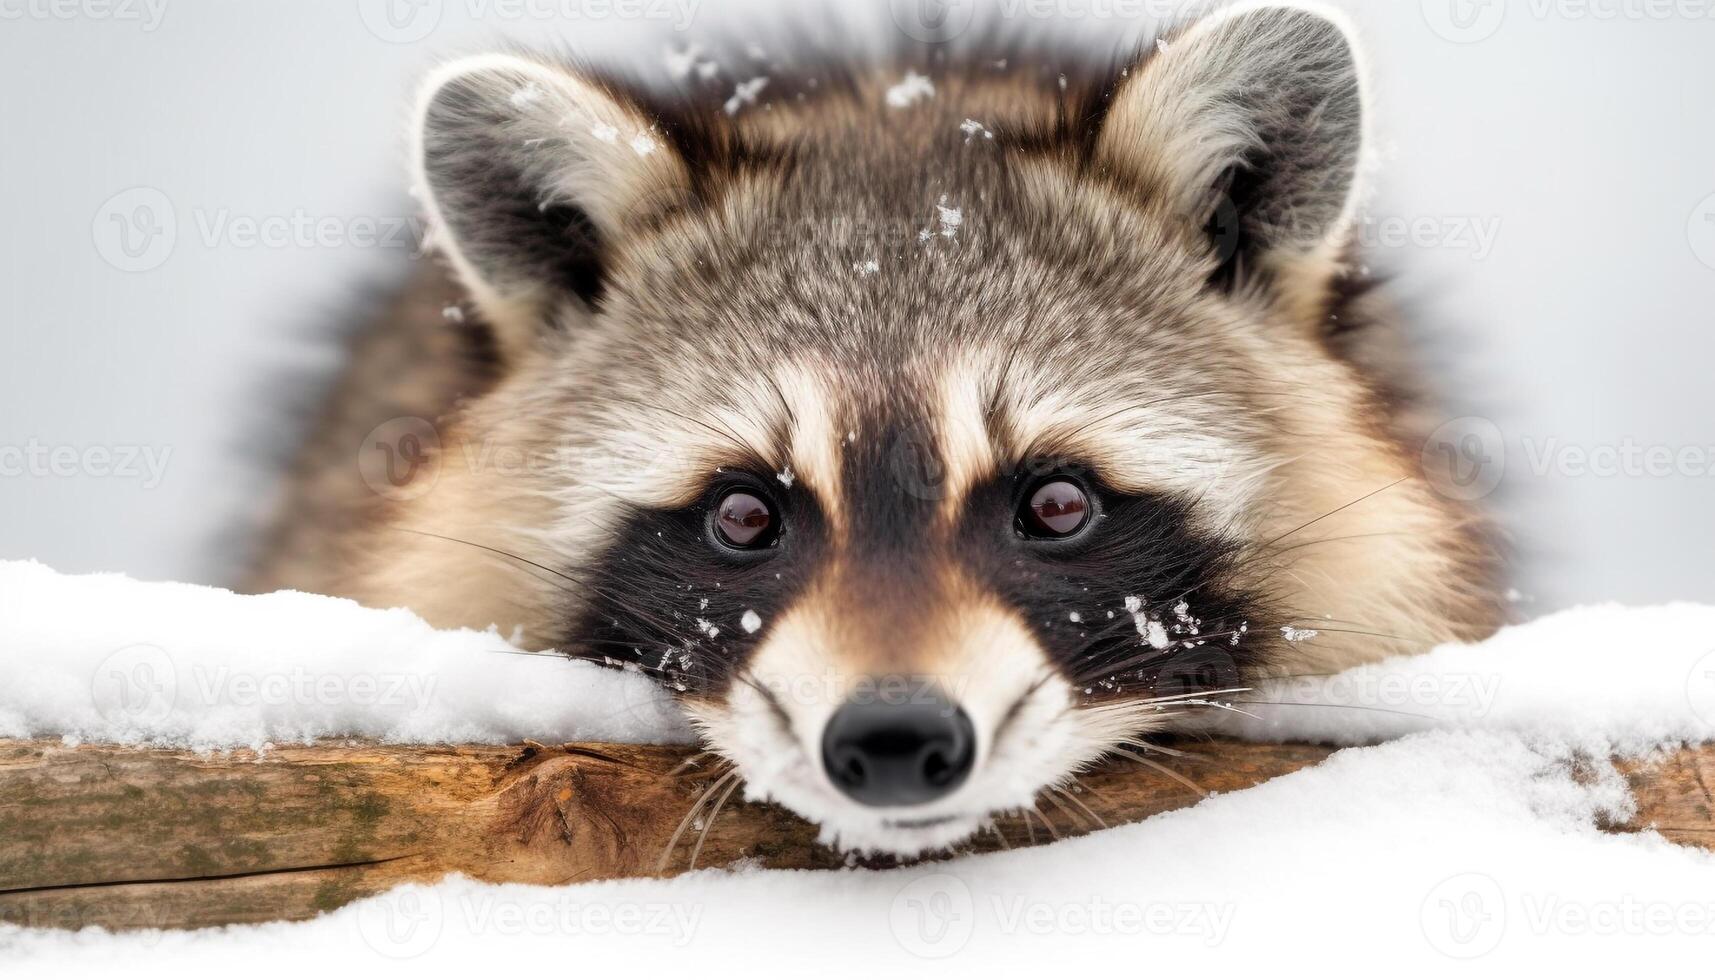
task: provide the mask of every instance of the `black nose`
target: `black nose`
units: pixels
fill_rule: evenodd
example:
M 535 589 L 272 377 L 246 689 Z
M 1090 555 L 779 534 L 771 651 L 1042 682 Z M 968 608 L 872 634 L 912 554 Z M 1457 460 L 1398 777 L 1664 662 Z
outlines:
M 824 766 L 834 784 L 852 799 L 869 806 L 907 806 L 930 802 L 951 793 L 968 777 L 974 761 L 975 733 L 969 717 L 963 710 L 941 696 L 918 691 L 906 701 L 891 703 L 867 698 L 844 705 L 831 718 L 824 732 L 822 748 Z

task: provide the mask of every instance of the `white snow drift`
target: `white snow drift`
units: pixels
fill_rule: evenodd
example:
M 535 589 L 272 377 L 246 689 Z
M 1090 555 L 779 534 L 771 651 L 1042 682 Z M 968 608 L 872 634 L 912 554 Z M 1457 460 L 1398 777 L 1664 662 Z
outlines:
M 463 880 L 397 890 L 304 924 L 168 933 L 56 933 L 0 928 L 0 962 L 16 977 L 123 973 L 126 977 L 485 974 L 738 976 L 1057 975 L 1187 976 L 1295 973 L 1358 975 L 1605 976 L 1701 969 L 1715 940 L 1715 857 L 1645 834 L 1609 835 L 1598 823 L 1634 812 L 1626 783 L 1603 759 L 1715 738 L 1715 608 L 1576 610 L 1505 631 L 1492 640 L 1238 696 L 1218 725 L 1251 738 L 1310 738 L 1352 745 L 1317 767 L 1136 824 L 1057 844 L 888 872 L 709 871 L 672 881 L 625 881 L 556 888 L 481 885 Z M 249 599 L 195 586 L 141 585 L 118 577 L 64 578 L 32 564 L 0 565 L 0 733 L 233 745 L 338 733 L 400 739 L 654 737 L 683 730 L 642 678 L 513 654 L 495 633 L 435 633 L 411 615 L 294 594 Z M 299 670 L 343 683 L 344 702 L 255 706 L 218 683 L 204 699 L 202 670 L 253 676 Z M 359 677 L 396 673 L 434 687 L 420 705 L 355 704 Z M 115 686 L 136 688 L 144 666 L 180 685 L 168 708 L 114 713 Z
M 0 562 L 0 737 L 64 736 L 69 739 L 153 744 L 211 750 L 340 737 L 368 737 L 392 742 L 677 741 L 689 735 L 683 721 L 657 686 L 638 675 L 523 651 L 495 631 L 436 631 L 408 610 L 368 610 L 351 601 L 298 593 L 246 596 L 204 586 L 137 582 L 120 575 L 63 576 L 33 562 Z
M 1482 644 L 1445 646 L 1424 655 L 1391 660 L 1350 670 L 1332 677 L 1308 677 L 1273 683 L 1237 697 L 1239 711 L 1218 712 L 1211 726 L 1230 734 L 1262 741 L 1307 740 L 1355 746 L 1428 730 L 1495 730 L 1519 734 L 1540 743 L 1555 742 L 1605 748 L 1621 754 L 1639 754 L 1664 744 L 1715 740 L 1715 608 L 1684 604 L 1644 609 L 1600 606 L 1559 613 L 1503 630 Z

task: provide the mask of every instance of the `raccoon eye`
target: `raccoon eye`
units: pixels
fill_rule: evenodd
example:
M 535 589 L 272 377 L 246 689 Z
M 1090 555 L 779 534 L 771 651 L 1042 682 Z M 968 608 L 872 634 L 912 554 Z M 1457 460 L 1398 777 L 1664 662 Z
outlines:
M 1019 516 L 1020 527 L 1027 537 L 1042 539 L 1064 539 L 1077 533 L 1088 523 L 1091 508 L 1089 499 L 1084 489 L 1076 483 L 1063 479 L 1054 479 L 1043 483 L 1029 496 Z
M 718 501 L 713 518 L 714 530 L 721 542 L 735 549 L 747 550 L 763 547 L 772 542 L 776 535 L 776 521 L 768 503 L 756 494 L 740 490 L 727 493 Z

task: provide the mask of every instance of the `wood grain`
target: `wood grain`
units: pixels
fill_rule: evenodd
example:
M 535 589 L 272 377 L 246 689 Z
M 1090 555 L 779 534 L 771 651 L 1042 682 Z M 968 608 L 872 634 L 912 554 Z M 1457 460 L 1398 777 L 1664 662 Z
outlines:
M 686 833 L 662 870 L 658 867 L 682 819 L 715 776 L 691 764 L 683 748 L 620 745 L 416 747 L 348 743 L 202 756 L 179 751 L 0 740 L 0 921 L 40 926 L 188 927 L 307 918 L 401 883 L 433 880 L 455 871 L 483 881 L 550 884 L 685 871 L 701 828 Z M 984 851 L 1075 835 L 1188 806 L 1199 799 L 1198 790 L 1162 772 L 1122 759 L 1086 775 L 1069 800 L 1044 796 L 1038 817 L 1003 819 L 968 849 Z M 1614 831 L 1652 828 L 1680 843 L 1715 849 L 1715 746 L 1619 764 L 1638 798 L 1638 814 Z M 735 800 L 708 827 L 698 864 L 718 867 L 742 860 L 769 868 L 828 868 L 843 865 L 843 858 L 816 843 L 814 827 L 778 807 Z M 1311 745 L 1262 745 L 1217 741 L 1191 746 L 1199 757 L 1174 759 L 1172 767 L 1203 790 L 1240 790 L 1319 762 L 1335 750 Z

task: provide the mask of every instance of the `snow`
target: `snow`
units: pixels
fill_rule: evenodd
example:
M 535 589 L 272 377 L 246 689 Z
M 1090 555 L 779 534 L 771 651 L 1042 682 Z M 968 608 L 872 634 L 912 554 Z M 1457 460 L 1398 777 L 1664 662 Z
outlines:
M 47 737 L 217 750 L 336 737 L 368 737 L 396 743 L 617 741 L 626 742 L 684 741 L 689 735 L 683 719 L 655 684 L 640 675 L 528 652 L 496 630 L 436 631 L 408 610 L 368 610 L 351 601 L 291 592 L 252 597 L 195 585 L 138 582 L 119 575 L 66 576 L 34 562 L 0 562 L 0 738 Z
M 694 69 L 702 78 L 709 78 L 718 68 L 718 64 L 710 60 L 703 59 L 704 52 L 701 46 L 693 42 L 680 49 L 669 47 L 663 52 L 663 63 L 670 77 L 677 81 L 683 81 L 689 78 Z
M 545 94 L 539 85 L 532 82 L 518 88 L 511 94 L 510 101 L 513 106 L 520 110 L 528 109 L 541 101 Z
M 960 228 L 964 222 L 964 215 L 962 209 L 949 206 L 944 194 L 935 206 L 939 228 L 938 232 L 943 238 L 952 239 L 957 237 Z
M 968 144 L 979 136 L 985 139 L 991 140 L 995 137 L 993 132 L 985 127 L 982 123 L 974 119 L 967 118 L 960 124 L 960 132 L 966 137 L 964 141 Z
M 931 79 L 914 71 L 908 71 L 903 79 L 887 89 L 884 98 L 887 106 L 896 109 L 908 108 L 920 101 L 934 96 L 935 88 Z
M 1163 624 L 1158 621 L 1145 620 L 1139 622 L 1139 628 L 1152 648 L 1158 650 L 1164 650 L 1168 648 L 1170 642 Z
M 769 83 L 770 79 L 766 76 L 757 76 L 747 81 L 739 83 L 735 86 L 734 93 L 725 102 L 723 108 L 726 114 L 730 116 L 736 115 L 745 106 L 755 104 L 761 92 Z
M 1163 623 L 1152 618 L 1144 608 L 1145 600 L 1137 596 L 1125 596 L 1122 601 L 1124 610 L 1132 617 L 1136 631 L 1155 650 L 1166 650 L 1172 642 Z M 1186 617 L 1187 606 L 1182 603 L 1174 609 L 1183 621 Z
M 1257 719 L 1224 712 L 1216 726 L 1232 734 L 1260 740 L 1307 740 L 1353 745 L 1433 730 L 1499 730 L 1601 753 L 1641 754 L 1668 742 L 1715 740 L 1715 607 L 1680 604 L 1649 609 L 1603 606 L 1562 612 L 1504 630 L 1480 645 L 1446 646 L 1421 656 L 1384 661 L 1325 678 L 1305 677 L 1268 685 L 1245 699 L 1327 705 L 1332 707 L 1245 706 Z
M 741 617 L 741 626 L 747 634 L 754 634 L 761 629 L 763 622 L 759 614 L 753 610 L 746 610 Z
M 1613 975 L 1649 964 L 1702 963 L 1715 933 L 1715 857 L 1653 834 L 1605 834 L 1601 823 L 1633 812 L 1625 782 L 1603 759 L 1715 738 L 1715 608 L 1682 605 L 1647 609 L 1600 607 L 1556 614 L 1473 646 L 1451 646 L 1326 677 L 1288 681 L 1241 699 L 1253 717 L 1221 711 L 1217 729 L 1253 739 L 1310 739 L 1348 746 L 1319 766 L 1135 824 L 1049 845 L 888 871 L 778 872 L 741 867 L 675 878 L 542 887 L 484 885 L 459 878 L 396 890 L 310 921 L 193 932 L 59 933 L 0 927 L 8 978 L 121 972 L 139 978 L 240 972 L 252 978 L 371 974 L 575 971 L 586 976 L 669 970 L 700 977 L 812 971 L 840 978 L 915 973 L 1019 976 L 1079 966 L 1155 974 L 1277 972 L 1288 954 L 1334 976 L 1376 972 L 1438 977 L 1460 962 L 1462 976 Z M 202 661 L 251 671 L 302 667 L 340 677 L 353 661 L 441 680 L 435 691 L 459 697 L 424 718 L 338 709 L 321 725 L 359 733 L 480 730 L 496 737 L 576 737 L 592 691 L 639 680 L 553 660 L 482 653 L 507 647 L 495 633 L 435 633 L 408 614 L 291 593 L 251 599 L 193 586 L 145 585 L 114 576 L 67 578 L 30 563 L 0 564 L 0 713 L 14 734 L 66 725 L 87 737 L 115 730 L 89 698 L 106 652 L 143 642 L 174 649 L 177 670 Z M 167 727 L 188 743 L 198 726 L 230 744 L 302 733 L 302 718 L 280 733 L 240 710 L 234 723 L 193 705 Z M 1347 708 L 1269 706 L 1262 701 L 1351 705 Z

